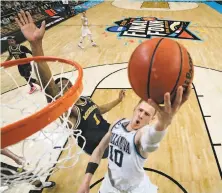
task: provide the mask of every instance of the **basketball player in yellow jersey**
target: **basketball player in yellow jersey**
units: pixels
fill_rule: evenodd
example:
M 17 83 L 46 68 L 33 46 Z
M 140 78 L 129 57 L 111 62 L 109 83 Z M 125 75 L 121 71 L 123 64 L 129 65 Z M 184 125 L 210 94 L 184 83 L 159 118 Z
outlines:
M 76 131 L 81 130 L 82 131 L 81 135 L 85 137 L 85 141 L 82 137 L 78 139 L 78 144 L 87 154 L 91 155 L 102 139 L 108 131 L 110 126 L 110 122 L 109 124 L 103 116 L 103 115 L 119 104 L 124 98 L 125 96 L 125 91 L 121 90 L 118 97 L 114 100 L 108 103 L 101 105 L 96 104 L 90 97 L 81 96 L 77 101 L 73 107 L 72 109 L 71 120 L 74 126 L 74 130 L 79 129 Z M 65 92 L 70 88 L 71 88 L 72 84 L 68 79 L 64 77 L 60 77 L 55 80 L 55 82 L 62 91 Z M 108 147 L 104 153 L 103 158 L 107 158 L 108 154 Z
M 92 34 L 89 28 L 88 22 L 88 18 L 86 16 L 86 11 L 82 12 L 82 18 L 81 16 L 82 23 L 82 27 L 81 32 L 82 32 L 79 44 L 77 45 L 81 48 L 84 49 L 83 45 L 83 41 L 86 36 L 88 35 L 89 38 L 91 42 L 92 46 L 96 47 L 97 46 L 95 42 L 94 42 L 92 38 Z
M 183 94 L 183 89 L 181 85 L 177 90 L 176 98 L 173 104 L 171 104 L 170 97 L 170 93 L 166 93 L 164 96 L 164 105 L 162 108 L 150 99 L 146 102 L 141 100 L 134 110 L 133 116 L 130 120 L 122 119 L 112 124 L 108 132 L 94 151 L 89 161 L 84 179 L 77 193 L 89 193 L 89 188 L 92 177 L 100 162 L 104 151 L 109 145 L 108 167 L 108 171 L 104 179 L 100 188 L 99 193 L 157 193 L 157 187 L 151 183 L 143 168 L 144 163 L 150 153 L 157 150 L 160 142 L 163 138 L 176 113 L 177 113 L 182 104 L 188 99 L 191 88 L 189 87 L 188 91 Z M 154 116 L 156 112 L 156 121 L 151 125 L 150 123 Z

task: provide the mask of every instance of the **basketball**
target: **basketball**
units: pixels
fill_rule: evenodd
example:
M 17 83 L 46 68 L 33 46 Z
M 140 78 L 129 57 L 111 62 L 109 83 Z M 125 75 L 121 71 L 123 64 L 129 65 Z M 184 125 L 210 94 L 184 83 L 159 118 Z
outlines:
M 194 74 L 194 69 L 191 57 L 186 48 L 177 42 L 173 40 L 164 38 L 156 38 L 149 40 L 145 41 L 136 48 L 132 54 L 128 66 L 128 75 L 129 81 L 135 93 L 142 99 L 147 100 L 150 98 L 158 104 L 162 104 L 164 101 L 164 94 L 168 91 L 171 95 L 171 101 L 175 100 L 176 91 L 179 86 L 183 86 L 186 92 L 187 87 L 192 83 Z

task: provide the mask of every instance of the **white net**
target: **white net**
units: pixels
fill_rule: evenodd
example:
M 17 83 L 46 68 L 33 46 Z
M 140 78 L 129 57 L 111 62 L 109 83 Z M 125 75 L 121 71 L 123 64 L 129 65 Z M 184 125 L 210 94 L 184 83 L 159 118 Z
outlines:
M 75 101 L 74 102 L 67 112 L 63 113 L 59 118 L 29 137 L 7 148 L 17 155 L 25 158 L 25 161 L 22 166 L 19 166 L 13 161 L 7 157 L 1 155 L 1 186 L 7 185 L 8 186 L 12 186 L 23 183 L 28 183 L 30 184 L 43 177 L 46 177 L 61 169 L 73 167 L 78 161 L 80 154 L 83 152 L 81 148 L 77 148 L 79 137 L 85 139 L 81 134 L 81 130 L 73 130 L 74 125 L 70 118 L 71 116 L 71 110 Z M 31 77 L 37 78 L 39 81 L 41 86 L 34 85 L 39 89 L 32 94 L 28 94 L 29 84 L 25 86 L 19 86 L 17 78 L 14 76 L 12 68 L 17 68 L 17 66 L 10 68 L 1 68 L 1 75 L 4 75 L 4 79 L 11 83 L 15 89 L 9 91 L 1 94 L 1 127 L 2 127 L 31 115 L 48 105 L 45 90 L 48 85 L 48 83 L 44 88 L 34 61 L 32 61 L 32 70 Z M 60 71 L 59 73 L 51 78 L 55 79 L 60 77 L 64 77 L 70 80 L 74 85 L 79 72 L 75 68 L 63 63 L 57 62 L 46 62 L 52 67 Z M 61 89 L 57 96 L 53 98 L 48 95 L 53 101 L 62 96 L 67 85 L 61 85 Z M 70 72 L 63 72 L 67 70 L 67 65 Z M 34 68 L 36 68 L 36 74 L 34 69 Z

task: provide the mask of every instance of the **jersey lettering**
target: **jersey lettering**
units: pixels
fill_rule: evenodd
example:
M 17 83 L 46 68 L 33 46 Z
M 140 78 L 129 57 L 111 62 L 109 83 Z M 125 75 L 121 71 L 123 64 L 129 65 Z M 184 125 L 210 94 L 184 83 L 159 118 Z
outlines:
M 92 112 L 92 111 L 96 109 L 98 107 L 95 105 L 93 105 L 90 107 L 89 108 L 85 113 L 83 117 L 84 120 L 86 120 Z
M 125 137 L 115 134 L 117 133 L 112 133 L 111 139 L 110 143 L 111 143 L 116 146 L 120 148 L 119 149 L 124 151 L 125 152 L 129 154 L 131 154 L 130 148 L 130 144 Z

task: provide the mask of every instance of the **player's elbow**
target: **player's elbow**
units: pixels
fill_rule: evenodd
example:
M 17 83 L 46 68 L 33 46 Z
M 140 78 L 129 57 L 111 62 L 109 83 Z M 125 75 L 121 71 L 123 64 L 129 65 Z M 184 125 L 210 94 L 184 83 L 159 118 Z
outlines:
M 104 152 L 105 151 L 104 148 L 98 147 L 96 149 L 96 154 L 95 152 L 97 159 L 101 160 L 99 159 L 102 159 Z
M 157 144 L 146 144 L 142 146 L 143 150 L 143 151 L 151 153 L 152 152 L 156 151 L 159 147 L 159 143 L 155 143 Z
M 99 110 L 101 114 L 105 114 L 107 112 L 106 108 L 105 108 L 101 106 L 100 108 L 99 106 Z

